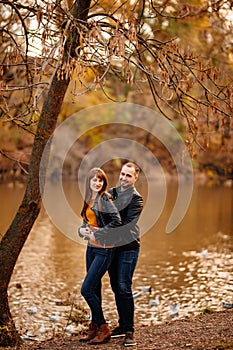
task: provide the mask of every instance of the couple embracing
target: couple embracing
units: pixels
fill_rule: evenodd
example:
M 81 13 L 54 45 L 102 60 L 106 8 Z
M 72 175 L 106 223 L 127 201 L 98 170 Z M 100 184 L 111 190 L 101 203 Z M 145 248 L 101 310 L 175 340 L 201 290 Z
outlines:
M 137 191 L 134 185 L 138 178 L 140 169 L 135 163 L 129 162 L 122 166 L 119 178 L 119 186 L 108 190 L 108 181 L 105 172 L 99 168 L 94 168 L 90 170 L 86 178 L 85 197 L 81 215 L 83 219 L 83 224 L 78 230 L 80 237 L 87 240 L 86 259 L 86 275 L 81 288 L 81 294 L 85 299 L 90 308 L 92 317 L 89 327 L 87 335 L 79 340 L 93 344 L 101 344 L 107 341 L 112 337 L 124 336 L 124 345 L 127 346 L 135 345 L 134 336 L 134 301 L 132 293 L 132 281 L 139 254 L 140 246 L 140 233 L 137 223 L 143 207 L 143 201 L 141 196 Z M 115 328 L 111 332 L 105 319 L 102 308 L 101 287 L 101 279 L 108 270 L 111 287 L 115 296 L 115 300 L 119 318 L 119 325 Z

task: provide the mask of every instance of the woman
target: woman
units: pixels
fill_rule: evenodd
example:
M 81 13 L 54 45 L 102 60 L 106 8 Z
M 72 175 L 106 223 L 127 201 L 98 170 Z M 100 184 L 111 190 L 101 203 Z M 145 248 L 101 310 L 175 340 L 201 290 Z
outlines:
M 99 168 L 92 168 L 89 172 L 86 179 L 85 196 L 83 207 L 81 213 L 84 222 L 78 231 L 80 236 L 88 241 L 86 253 L 86 264 L 87 274 L 81 288 L 81 293 L 90 307 L 92 316 L 92 320 L 89 326 L 88 333 L 86 337 L 80 339 L 80 341 L 90 341 L 91 344 L 100 344 L 110 339 L 110 331 L 104 317 L 101 302 L 101 279 L 110 266 L 114 252 L 114 245 L 111 244 L 111 230 L 121 225 L 121 221 L 120 216 L 110 196 L 106 191 L 107 187 L 107 177 L 104 171 Z

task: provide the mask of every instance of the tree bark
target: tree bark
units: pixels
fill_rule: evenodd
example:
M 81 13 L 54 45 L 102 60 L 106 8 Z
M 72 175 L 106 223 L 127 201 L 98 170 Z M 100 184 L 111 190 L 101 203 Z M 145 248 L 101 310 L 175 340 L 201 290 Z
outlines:
M 41 204 L 41 199 L 39 183 L 39 175 L 40 163 L 44 148 L 48 140 L 52 134 L 56 126 L 57 120 L 66 91 L 70 81 L 70 77 L 59 81 L 56 72 L 53 79 L 46 99 L 44 103 L 39 121 L 35 138 L 30 162 L 28 180 L 23 200 L 9 228 L 5 234 L 0 244 L 0 264 L 1 268 L 0 277 L 0 346 L 15 346 L 21 342 L 20 334 L 17 331 L 10 310 L 8 299 L 8 287 L 16 262 L 34 223 L 38 216 Z M 77 31 L 72 30 L 68 36 L 63 58 L 63 62 L 67 62 L 69 57 L 74 57 L 75 53 L 75 49 L 79 43 L 79 37 Z M 80 0 L 75 1 L 73 15 L 76 20 L 80 19 L 86 22 L 91 0 Z

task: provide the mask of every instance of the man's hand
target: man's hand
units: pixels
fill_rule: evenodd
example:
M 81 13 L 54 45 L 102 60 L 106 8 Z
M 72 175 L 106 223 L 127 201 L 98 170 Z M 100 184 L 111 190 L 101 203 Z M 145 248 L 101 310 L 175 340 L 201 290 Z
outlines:
M 89 235 L 89 239 L 93 241 L 95 241 L 95 237 L 92 231 Z

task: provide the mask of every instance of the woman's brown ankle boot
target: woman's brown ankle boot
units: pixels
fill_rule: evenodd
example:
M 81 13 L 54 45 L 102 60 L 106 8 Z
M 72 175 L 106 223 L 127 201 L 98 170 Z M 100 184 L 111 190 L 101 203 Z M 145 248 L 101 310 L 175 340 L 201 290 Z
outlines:
M 96 337 L 92 339 L 89 343 L 90 344 L 98 344 L 108 342 L 106 341 L 110 340 L 111 334 L 110 330 L 107 324 L 101 324 L 99 328 Z
M 89 325 L 88 331 L 86 336 L 82 338 L 79 339 L 79 341 L 84 342 L 86 342 L 96 337 L 97 336 L 97 332 L 98 330 L 97 324 L 96 324 L 92 322 Z

